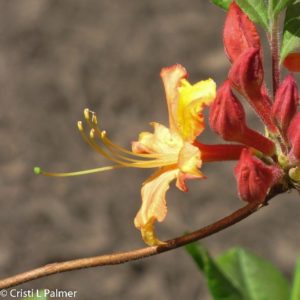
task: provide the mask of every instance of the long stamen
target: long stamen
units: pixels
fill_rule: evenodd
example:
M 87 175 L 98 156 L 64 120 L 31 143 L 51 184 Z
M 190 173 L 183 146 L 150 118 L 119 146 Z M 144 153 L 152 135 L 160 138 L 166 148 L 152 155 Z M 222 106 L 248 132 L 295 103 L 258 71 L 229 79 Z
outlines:
M 83 126 L 81 121 L 77 122 L 78 128 L 83 138 L 87 143 L 89 145 L 97 152 L 101 154 L 103 156 L 109 160 L 113 161 L 119 164 L 119 162 L 117 162 L 106 153 L 103 149 L 99 147 L 94 143 L 92 141 L 91 137 L 89 137 L 85 134 Z M 91 136 L 91 133 L 90 134 Z
M 145 158 L 159 158 L 163 156 L 164 155 L 158 154 L 143 154 L 135 153 L 124 148 L 116 144 L 115 144 L 107 137 L 106 132 L 105 133 L 102 138 L 104 143 L 110 147 L 110 148 L 114 148 L 119 151 L 122 152 L 126 153 L 126 154 L 138 157 Z
M 160 154 L 141 154 L 135 153 L 124 148 L 112 142 L 107 136 L 106 131 L 102 130 L 98 127 L 98 122 L 97 117 L 94 112 L 90 111 L 89 109 L 85 109 L 84 112 L 84 116 L 88 125 L 89 125 L 91 129 L 94 129 L 96 134 L 99 138 L 111 151 L 116 153 L 114 149 L 114 151 L 111 150 L 114 148 L 120 152 L 136 157 L 149 158 L 147 159 L 154 158 L 160 158 L 163 156 Z M 91 119 L 90 119 L 89 113 L 93 114 Z M 129 157 L 128 160 L 130 160 Z
M 104 138 L 106 133 L 104 132 L 106 131 L 101 131 L 99 127 L 97 125 L 98 123 L 96 115 L 92 112 L 85 108 L 84 112 L 84 116 L 88 125 L 91 128 L 89 138 L 86 137 L 83 131 L 83 127 L 79 128 L 83 134 L 85 139 L 88 143 L 91 146 L 98 152 L 109 160 L 111 160 L 122 164 L 124 163 L 120 161 L 107 153 L 97 144 L 95 140 L 95 136 L 99 136 L 98 137 L 102 143 L 103 142 L 104 144 L 113 155 L 123 160 L 133 162 L 137 162 L 137 160 L 135 159 L 125 157 L 125 156 L 118 153 L 105 143 Z M 92 123 L 90 120 L 90 114 L 89 116 L 90 111 L 92 114 Z
M 106 132 L 98 127 L 98 121 L 95 113 L 86 108 L 84 111 L 84 118 L 90 130 L 88 135 L 85 131 L 81 120 L 77 123 L 80 133 L 87 144 L 97 152 L 107 159 L 117 164 L 116 165 L 108 166 L 92 169 L 73 172 L 61 173 L 57 173 L 47 172 L 38 167 L 33 168 L 36 175 L 40 175 L 58 177 L 76 176 L 100 172 L 106 171 L 114 169 L 127 167 L 134 168 L 154 168 L 168 166 L 174 164 L 177 159 L 176 155 L 172 156 L 163 154 L 141 154 L 135 153 L 113 143 L 107 136 Z M 97 143 L 96 136 L 102 144 L 102 146 Z
M 174 163 L 176 160 L 176 156 L 170 159 L 170 155 L 148 154 L 136 154 L 121 147 L 115 144 L 109 139 L 108 139 L 105 131 L 101 131 L 97 125 L 98 123 L 96 116 L 92 111 L 92 121 L 90 118 L 90 112 L 87 108 L 84 111 L 84 116 L 87 122 L 91 129 L 90 133 L 89 138 L 85 135 L 83 130 L 82 123 L 77 123 L 80 124 L 79 128 L 82 133 L 84 138 L 90 146 L 109 160 L 116 162 L 116 163 L 124 165 L 128 167 L 152 168 L 169 165 L 170 163 Z M 114 156 L 111 156 L 100 147 L 95 140 L 96 134 L 100 140 Z M 128 154 L 139 158 L 137 159 L 130 158 L 121 154 L 122 153 Z M 147 158 L 150 160 L 140 160 L 140 158 Z M 116 158 L 119 157 L 120 159 Z
M 120 147 L 112 142 L 107 136 L 105 131 L 101 131 L 101 139 L 105 146 L 115 155 L 129 161 L 136 162 L 148 162 L 152 160 L 159 161 L 165 161 L 169 159 L 170 159 L 170 155 L 165 154 L 142 154 L 140 155 L 130 151 L 125 151 L 127 150 L 121 147 Z M 124 153 L 135 157 L 138 159 L 132 159 L 134 158 L 127 157 L 119 153 Z M 149 159 L 147 160 L 141 160 L 141 158 L 144 159 Z
M 119 165 L 115 165 L 113 166 L 109 166 L 91 169 L 79 171 L 72 172 L 56 173 L 48 172 L 44 171 L 39 167 L 35 167 L 34 169 L 34 173 L 37 175 L 41 175 L 55 177 L 65 177 L 74 176 L 85 175 L 100 172 L 121 168 L 125 167 L 126 166 Z
M 84 139 L 92 148 L 103 156 L 107 159 L 116 163 L 122 165 L 126 167 L 145 168 L 154 168 L 169 165 L 169 164 L 174 162 L 174 159 L 170 159 L 166 160 L 166 159 L 161 160 L 157 159 L 145 161 L 139 160 L 134 160 L 136 161 L 130 163 L 124 160 L 127 157 L 121 157 L 123 160 L 117 159 L 118 158 L 112 156 L 107 153 L 98 145 L 94 139 L 95 137 L 95 130 L 91 129 L 89 138 L 84 132 L 83 127 L 81 122 L 78 122 L 78 127 Z

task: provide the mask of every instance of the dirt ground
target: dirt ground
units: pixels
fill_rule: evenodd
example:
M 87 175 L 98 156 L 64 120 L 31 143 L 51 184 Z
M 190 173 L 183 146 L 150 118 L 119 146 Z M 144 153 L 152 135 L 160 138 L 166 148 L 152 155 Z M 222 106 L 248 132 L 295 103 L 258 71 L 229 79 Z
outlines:
M 212 77 L 220 84 L 225 78 L 229 65 L 223 52 L 221 34 L 225 14 L 206 0 L 150 0 L 0 0 L 0 93 L 1 97 L 0 126 L 1 147 L 0 152 L 1 173 L 0 180 L 1 205 L 0 216 L 0 276 L 4 277 L 52 262 L 127 250 L 144 246 L 139 233 L 134 227 L 133 219 L 140 205 L 140 185 L 151 172 L 131 169 L 63 179 L 33 176 L 32 168 L 37 164 L 49 171 L 69 171 L 104 166 L 107 162 L 85 144 L 76 128 L 76 121 L 82 119 L 82 111 L 86 106 L 98 113 L 103 126 L 117 143 L 127 147 L 140 131 L 149 130 L 148 122 L 157 121 L 167 124 L 165 100 L 159 74 L 161 67 L 181 63 L 189 70 L 191 82 Z M 22 285 L 22 289 L 43 288 L 79 291 L 76 299 L 100 300 L 153 299 L 159 300 L 190 299 L 210 300 L 203 278 L 183 249 L 174 251 L 141 261 L 117 266 L 91 269 L 56 275 Z M 266 208 L 235 226 L 203 241 L 214 256 L 233 246 L 242 246 L 274 262 L 290 277 L 300 246 L 299 230 L 300 226 L 299 215 L 300 204 L 298 194 L 292 193 L 277 198 Z M 162 240 L 199 228 L 244 205 L 237 197 L 233 171 L 234 163 L 207 164 L 203 170 L 208 179 L 189 183 L 190 193 L 184 194 L 172 187 L 168 194 L 169 213 L 165 222 L 157 227 Z M 219 138 L 205 134 L 204 141 L 217 142 Z M 248 116 L 250 122 L 255 122 L 255 116 L 251 112 Z

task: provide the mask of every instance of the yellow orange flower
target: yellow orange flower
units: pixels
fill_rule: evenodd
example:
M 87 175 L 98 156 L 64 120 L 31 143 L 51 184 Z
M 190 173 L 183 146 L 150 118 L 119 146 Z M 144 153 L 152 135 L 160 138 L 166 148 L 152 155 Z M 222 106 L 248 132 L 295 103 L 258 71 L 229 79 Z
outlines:
M 201 151 L 194 143 L 196 138 L 204 129 L 204 122 L 202 112 L 204 107 L 212 102 L 216 95 L 216 83 L 211 79 L 201 81 L 193 85 L 188 82 L 186 69 L 180 65 L 176 65 L 162 69 L 161 75 L 165 90 L 169 116 L 169 128 L 159 123 L 151 123 L 154 133 L 142 132 L 139 136 L 138 140 L 132 143 L 132 152 L 117 145 L 110 140 L 105 131 L 100 129 L 98 123 L 96 115 L 87 108 L 84 112 L 85 120 L 88 126 L 87 134 L 82 122 L 78 122 L 78 127 L 86 142 L 103 156 L 116 164 L 114 165 L 85 171 L 69 173 L 50 173 L 35 169 L 36 173 L 40 173 L 50 176 L 63 176 L 78 175 L 125 167 L 144 168 L 158 168 L 158 170 L 144 182 L 141 190 L 142 204 L 134 220 L 134 224 L 140 231 L 145 242 L 149 245 L 157 245 L 162 243 L 156 236 L 154 232 L 154 223 L 163 221 L 167 215 L 166 195 L 170 182 L 176 179 L 176 186 L 183 191 L 188 191 L 184 180 L 204 177 L 199 170 L 202 164 Z
M 132 149 L 134 153 L 141 154 L 158 154 L 162 155 L 162 161 L 166 163 L 143 184 L 142 191 L 142 205 L 134 221 L 136 227 L 141 230 L 142 237 L 147 244 L 154 245 L 161 243 L 155 235 L 153 226 L 155 221 L 162 222 L 166 216 L 167 210 L 165 195 L 169 187 L 170 182 L 177 179 L 176 186 L 183 191 L 188 191 L 185 183 L 185 179 L 199 178 L 204 177 L 199 170 L 202 164 L 200 149 L 192 144 L 196 138 L 204 129 L 204 122 L 202 112 L 205 105 L 209 105 L 214 99 L 216 94 L 216 86 L 214 81 L 210 79 L 191 85 L 187 80 L 187 71 L 180 65 L 176 65 L 169 68 L 164 68 L 161 73 L 165 89 L 169 115 L 169 128 L 157 123 L 153 123 L 154 133 L 144 132 L 140 134 L 138 141 L 133 143 Z

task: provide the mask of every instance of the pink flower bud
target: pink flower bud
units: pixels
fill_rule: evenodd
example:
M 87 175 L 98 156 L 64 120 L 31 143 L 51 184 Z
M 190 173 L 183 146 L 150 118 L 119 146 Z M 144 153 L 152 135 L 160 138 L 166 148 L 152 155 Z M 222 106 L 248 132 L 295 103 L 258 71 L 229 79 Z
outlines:
M 249 48 L 242 53 L 234 63 L 231 68 L 229 72 L 228 77 L 231 83 L 236 89 L 239 93 L 243 95 L 261 118 L 265 124 L 271 132 L 276 132 L 277 129 L 272 119 L 271 114 L 271 103 L 265 92 L 264 85 L 264 72 L 260 54 L 259 49 L 253 48 Z
M 228 57 L 231 62 L 235 61 L 242 52 L 247 49 L 251 47 L 260 49 L 260 40 L 259 35 L 254 24 L 233 0 L 230 6 L 227 15 L 224 28 L 223 35 L 223 39 L 224 43 L 225 51 Z
M 217 95 L 210 109 L 209 121 L 211 128 L 225 140 L 239 142 L 255 148 L 268 155 L 272 155 L 274 153 L 275 147 L 273 142 L 265 137 L 247 127 L 246 122 L 246 118 L 243 106 L 241 104 L 231 91 L 230 83 L 228 80 L 217 90 Z
M 291 146 L 290 157 L 292 160 L 299 161 L 300 159 L 300 112 L 298 112 L 291 121 L 290 125 L 289 126 L 287 134 L 289 142 L 290 142 Z
M 240 159 L 234 171 L 237 182 L 238 192 L 241 199 L 247 202 L 264 202 L 265 199 L 270 189 L 273 185 L 279 181 L 283 174 L 280 168 L 273 166 L 269 166 L 264 163 L 256 157 L 252 155 L 249 149 L 243 149 Z
M 272 108 L 272 114 L 274 118 L 278 124 L 283 130 L 285 132 L 291 120 L 296 113 L 297 109 L 297 106 L 299 98 L 298 90 L 296 81 L 292 75 L 288 75 L 285 79 L 281 84 L 276 92 L 275 101 Z

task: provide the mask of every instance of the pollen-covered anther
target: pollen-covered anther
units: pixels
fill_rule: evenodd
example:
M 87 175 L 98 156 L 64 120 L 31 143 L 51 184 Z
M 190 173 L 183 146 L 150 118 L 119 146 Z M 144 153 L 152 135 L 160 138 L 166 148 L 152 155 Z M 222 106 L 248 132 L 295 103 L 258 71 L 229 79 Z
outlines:
M 77 128 L 78 126 L 79 131 L 83 131 L 84 130 L 83 127 L 82 121 L 78 121 L 77 124 Z
M 97 117 L 95 113 L 93 113 L 92 116 L 92 123 L 95 125 L 99 124 L 98 123 Z
M 91 139 L 94 139 L 95 137 L 95 130 L 93 127 L 90 131 L 89 135 Z
M 107 133 L 104 129 L 102 132 L 101 130 L 101 137 L 102 139 L 106 137 Z
M 84 111 L 84 116 L 86 120 L 89 120 L 90 118 L 90 110 L 87 108 L 85 108 Z

